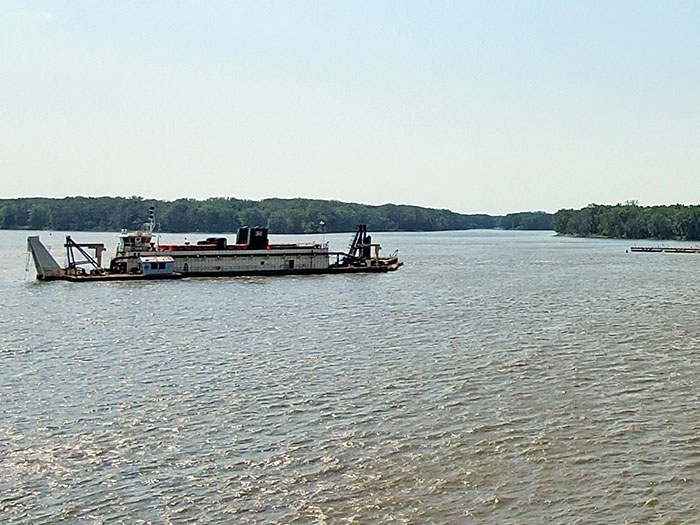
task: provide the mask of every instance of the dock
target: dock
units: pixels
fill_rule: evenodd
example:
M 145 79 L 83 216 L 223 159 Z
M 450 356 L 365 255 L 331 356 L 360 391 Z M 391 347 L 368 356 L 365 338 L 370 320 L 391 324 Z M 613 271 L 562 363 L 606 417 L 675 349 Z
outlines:
M 685 254 L 696 253 L 700 253 L 700 247 L 658 247 L 638 246 L 634 246 L 629 249 L 633 252 L 654 253 L 678 253 Z

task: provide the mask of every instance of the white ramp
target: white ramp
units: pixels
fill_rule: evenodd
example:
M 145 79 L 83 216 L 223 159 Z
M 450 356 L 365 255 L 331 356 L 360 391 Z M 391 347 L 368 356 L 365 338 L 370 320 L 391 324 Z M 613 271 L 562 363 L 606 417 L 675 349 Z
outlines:
M 43 280 L 46 278 L 56 277 L 62 275 L 63 272 L 60 266 L 47 249 L 41 242 L 38 236 L 30 236 L 28 239 L 28 248 L 33 258 L 36 269 L 38 279 Z

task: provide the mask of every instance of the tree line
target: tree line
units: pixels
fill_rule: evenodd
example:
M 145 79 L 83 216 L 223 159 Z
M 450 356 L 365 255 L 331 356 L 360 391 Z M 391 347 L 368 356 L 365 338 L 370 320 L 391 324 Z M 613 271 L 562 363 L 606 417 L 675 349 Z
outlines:
M 553 228 L 557 233 L 581 236 L 599 236 L 612 238 L 647 239 L 700 240 L 700 206 L 679 205 L 642 207 L 632 200 L 624 204 L 608 205 L 591 204 L 579 210 L 561 209 L 553 215 Z
M 387 204 L 376 206 L 325 200 L 275 198 L 256 201 L 228 198 L 212 198 L 204 200 L 179 199 L 172 202 L 135 197 L 67 197 L 62 199 L 42 198 L 0 199 L 0 229 L 17 229 L 79 231 L 114 231 L 140 228 L 147 218 L 149 205 L 156 207 L 156 219 L 161 230 L 169 232 L 235 232 L 241 226 L 265 226 L 275 233 L 347 232 L 354 230 L 357 224 L 364 223 L 373 231 L 429 231 L 506 228 L 513 229 L 551 229 L 551 215 L 543 212 L 513 214 L 503 217 L 484 214 L 460 214 L 444 209 L 434 209 L 415 206 Z
M 501 228 L 511 230 L 552 230 L 552 214 L 541 211 L 535 212 L 522 212 L 509 214 L 501 218 L 500 225 Z

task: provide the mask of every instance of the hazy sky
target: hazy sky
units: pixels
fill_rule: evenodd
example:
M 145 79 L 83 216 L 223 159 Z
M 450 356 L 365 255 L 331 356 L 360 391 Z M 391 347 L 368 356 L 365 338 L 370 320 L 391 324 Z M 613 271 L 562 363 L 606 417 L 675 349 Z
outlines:
M 444 208 L 466 213 L 556 209 L 637 199 L 641 204 L 700 203 L 700 2 L 646 1 L 385 1 L 83 1 L 0 2 L 0 197 L 88 195 L 137 195 L 160 198 L 230 196 L 239 198 L 308 197 L 377 204 L 389 202 Z

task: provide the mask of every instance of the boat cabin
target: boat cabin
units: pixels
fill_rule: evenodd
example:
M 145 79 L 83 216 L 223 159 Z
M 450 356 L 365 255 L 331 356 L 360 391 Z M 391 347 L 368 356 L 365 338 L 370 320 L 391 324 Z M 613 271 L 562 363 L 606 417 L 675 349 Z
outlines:
M 168 275 L 173 273 L 174 269 L 174 259 L 169 256 L 142 256 L 138 258 L 138 265 L 140 272 L 145 275 Z

